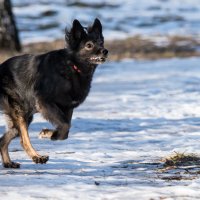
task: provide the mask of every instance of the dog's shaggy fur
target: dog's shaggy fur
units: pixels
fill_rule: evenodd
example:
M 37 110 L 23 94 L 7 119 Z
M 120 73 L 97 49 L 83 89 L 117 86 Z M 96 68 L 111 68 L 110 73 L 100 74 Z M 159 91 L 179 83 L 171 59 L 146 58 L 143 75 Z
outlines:
M 16 137 L 20 136 L 22 146 L 26 152 L 32 159 L 36 163 L 46 163 L 48 160 L 48 156 L 41 156 L 35 151 L 31 144 L 28 133 L 28 127 L 32 120 L 35 113 L 40 112 L 45 119 L 49 120 L 52 124 L 56 126 L 56 130 L 51 130 L 45 129 L 41 131 L 40 138 L 49 138 L 53 140 L 62 140 L 67 139 L 71 121 L 73 109 L 82 103 L 88 95 L 91 85 L 93 74 L 98 64 L 103 63 L 106 59 L 108 52 L 104 47 L 104 39 L 102 33 L 102 27 L 99 20 L 95 19 L 93 26 L 84 29 L 78 20 L 74 20 L 71 30 L 66 30 L 65 40 L 66 39 L 67 48 L 53 51 L 39 55 L 24 55 L 11 58 L 0 65 L 0 108 L 6 117 L 8 130 L 0 139 L 0 150 L 4 167 L 11 168 L 16 168 L 20 167 L 19 163 L 12 162 L 9 156 L 8 149 L 9 142 Z

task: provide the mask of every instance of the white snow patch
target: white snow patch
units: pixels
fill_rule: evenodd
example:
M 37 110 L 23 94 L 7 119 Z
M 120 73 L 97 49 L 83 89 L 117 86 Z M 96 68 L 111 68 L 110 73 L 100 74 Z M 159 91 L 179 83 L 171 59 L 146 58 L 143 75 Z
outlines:
M 193 180 L 168 181 L 160 178 L 157 171 L 160 159 L 175 151 L 182 152 L 199 153 L 200 133 L 200 77 L 199 58 L 192 58 L 188 59 L 176 59 L 153 61 L 125 61 L 117 63 L 110 63 L 100 66 L 95 75 L 91 92 L 85 103 L 78 108 L 74 114 L 70 136 L 68 140 L 55 142 L 46 140 L 39 140 L 38 135 L 41 129 L 46 127 L 53 128 L 37 113 L 29 131 L 33 146 L 42 154 L 48 154 L 51 160 L 45 165 L 36 165 L 30 160 L 20 146 L 19 138 L 13 141 L 10 147 L 10 154 L 12 159 L 21 163 L 21 169 L 6 169 L 0 168 L 0 198 L 6 200 L 19 200 L 50 199 L 55 200 L 68 199 L 85 199 L 89 200 L 116 199 L 149 199 L 198 199 L 200 194 L 200 182 L 198 178 Z M 0 130 L 2 134 L 5 130 L 3 116 L 0 114 Z

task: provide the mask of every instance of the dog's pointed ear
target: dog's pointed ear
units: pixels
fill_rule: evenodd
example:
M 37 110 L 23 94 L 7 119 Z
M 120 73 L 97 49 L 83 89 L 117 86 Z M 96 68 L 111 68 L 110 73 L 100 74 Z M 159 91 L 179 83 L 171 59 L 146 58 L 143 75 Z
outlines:
M 102 25 L 99 19 L 97 17 L 94 21 L 94 22 L 91 28 L 90 27 L 90 32 L 93 32 L 100 35 L 101 38 L 103 38 L 102 31 Z
M 102 30 L 102 26 L 100 21 L 97 17 L 94 21 L 94 22 L 92 27 L 93 31 L 100 32 L 101 34 Z
M 71 31 L 72 34 L 74 39 L 77 40 L 81 40 L 86 34 L 84 30 L 84 29 L 80 23 L 76 18 L 73 22 L 73 23 Z
M 80 23 L 76 18 L 73 22 L 72 26 L 70 30 L 66 28 L 65 31 L 65 38 L 67 46 L 68 46 L 73 49 L 77 48 L 82 40 L 87 37 L 87 33 L 84 30 L 84 29 Z

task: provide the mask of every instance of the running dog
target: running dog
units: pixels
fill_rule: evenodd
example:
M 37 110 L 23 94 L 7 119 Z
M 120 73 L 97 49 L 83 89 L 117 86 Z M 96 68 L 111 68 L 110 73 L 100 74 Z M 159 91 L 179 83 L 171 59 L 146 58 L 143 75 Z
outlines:
M 0 150 L 2 158 L 2 163 L 5 168 L 19 168 L 21 164 L 11 161 L 8 151 L 9 142 L 16 137 L 20 136 L 22 146 L 28 155 L 34 162 L 43 164 L 47 162 L 49 157 L 39 155 L 31 144 L 28 132 L 28 128 L 32 120 L 35 113 L 41 113 L 43 117 L 55 126 L 55 130 L 51 130 L 45 129 L 41 131 L 40 138 L 49 138 L 52 140 L 64 140 L 68 138 L 73 109 L 80 105 L 86 98 L 90 90 L 93 75 L 98 64 L 105 62 L 108 54 L 108 50 L 104 48 L 104 38 L 102 32 L 102 26 L 100 20 L 95 18 L 93 25 L 86 28 L 82 26 L 78 20 L 74 20 L 71 28 L 65 31 L 66 48 L 49 52 L 44 54 L 36 55 L 32 55 L 28 54 L 11 58 L 0 65 L 0 109 L 6 118 L 7 124 L 7 131 L 0 139 Z

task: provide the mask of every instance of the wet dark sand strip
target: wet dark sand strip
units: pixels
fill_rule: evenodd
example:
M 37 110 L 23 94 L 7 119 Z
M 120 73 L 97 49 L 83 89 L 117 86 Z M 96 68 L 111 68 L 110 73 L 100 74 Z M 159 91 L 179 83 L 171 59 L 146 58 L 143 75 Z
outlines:
M 122 40 L 114 40 L 106 41 L 105 45 L 109 50 L 110 54 L 109 56 L 109 60 L 116 61 L 127 58 L 140 60 L 145 59 L 159 59 L 166 58 L 181 57 L 185 57 L 200 56 L 200 40 L 192 37 L 182 37 L 178 36 L 168 37 L 164 38 L 164 42 L 156 42 L 153 40 L 141 37 L 142 36 L 136 36 Z M 53 50 L 65 47 L 65 42 L 61 39 L 56 41 L 48 42 L 44 42 L 28 44 L 23 46 L 23 52 L 19 53 L 7 51 L 0 51 L 0 62 L 2 62 L 8 58 L 17 55 L 21 54 L 28 53 L 36 54 Z

